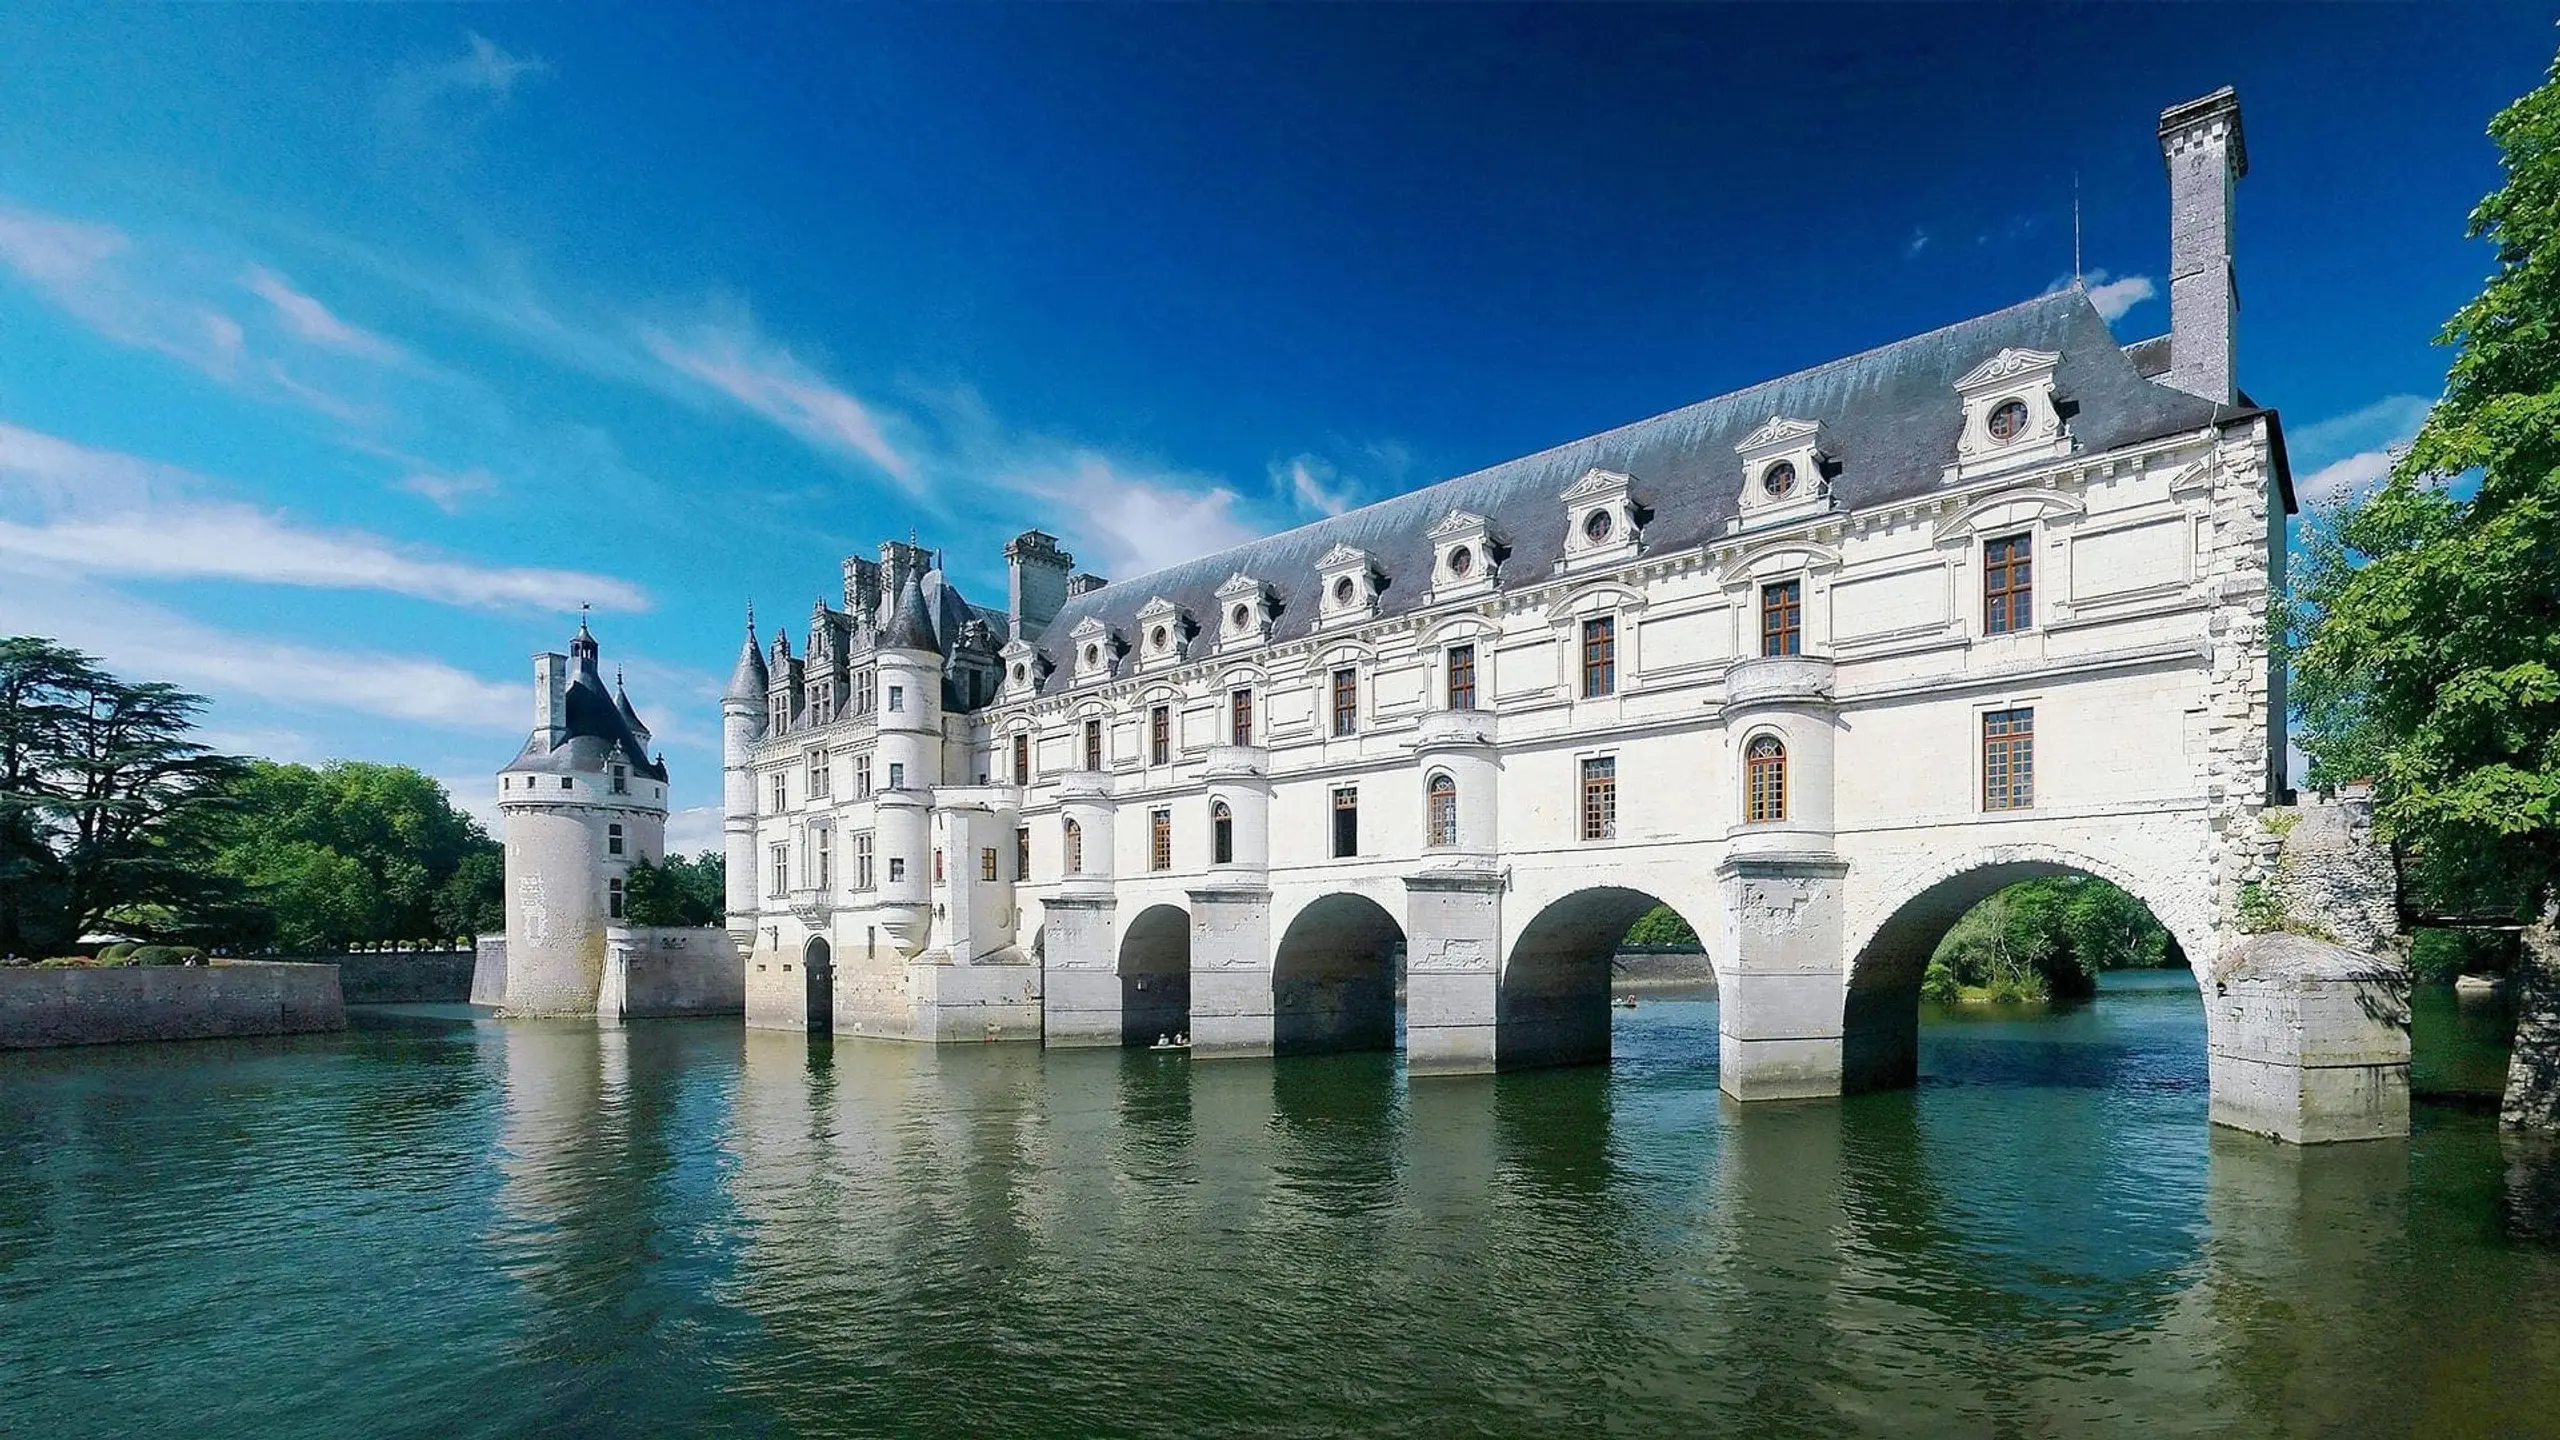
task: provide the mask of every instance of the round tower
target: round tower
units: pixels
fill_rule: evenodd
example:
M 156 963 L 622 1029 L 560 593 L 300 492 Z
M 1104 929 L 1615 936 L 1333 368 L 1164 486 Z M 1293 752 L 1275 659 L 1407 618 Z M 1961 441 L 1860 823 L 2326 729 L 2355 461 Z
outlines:
M 941 649 L 917 578 L 911 573 L 900 588 L 889 620 L 881 632 L 875 663 L 877 737 L 874 756 L 882 782 L 874 797 L 876 834 L 882 869 L 877 901 L 881 926 L 909 957 L 924 949 L 929 931 L 933 863 L 931 827 L 932 789 L 942 779 Z
M 751 748 L 766 733 L 770 677 L 759 645 L 750 606 L 743 648 L 721 700 L 726 927 L 745 950 L 755 929 L 758 906 L 755 860 L 757 794 L 750 759 Z
M 518 1015 L 594 1015 L 606 962 L 606 926 L 624 923 L 626 878 L 634 861 L 663 859 L 667 779 L 664 763 L 647 754 L 646 733 L 626 695 L 609 693 L 598 670 L 598 645 L 583 620 L 568 652 L 536 655 L 534 727 L 518 757 L 500 772 L 499 806 L 503 818 L 507 939 L 504 1011 Z

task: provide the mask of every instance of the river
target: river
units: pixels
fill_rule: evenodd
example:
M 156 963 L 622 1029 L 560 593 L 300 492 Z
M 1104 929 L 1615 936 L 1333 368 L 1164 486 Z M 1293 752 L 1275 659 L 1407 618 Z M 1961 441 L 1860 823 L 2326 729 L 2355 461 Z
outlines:
M 732 1022 L 658 1022 L 621 1031 L 492 1021 L 461 1009 L 362 1010 L 346 1035 L 0 1055 L 0 1433 L 53 1436 L 977 1435 L 2523 1435 L 2560 1433 L 2560 1264 L 2537 1153 L 2506 1147 L 2480 1108 L 2421 1104 L 2411 1140 L 2302 1151 L 2208 1127 L 2202 1015 L 2183 973 L 2112 977 L 2094 1004 L 1929 1015 L 1916 1091 L 1738 1108 L 1715 1090 L 1713 1001 L 1656 997 L 1617 1017 L 1612 1066 L 1408 1086 L 1389 1055 L 1229 1063 L 993 1045 L 940 1050 L 743 1032 Z M 2444 999 L 2418 1032 L 2477 1047 Z

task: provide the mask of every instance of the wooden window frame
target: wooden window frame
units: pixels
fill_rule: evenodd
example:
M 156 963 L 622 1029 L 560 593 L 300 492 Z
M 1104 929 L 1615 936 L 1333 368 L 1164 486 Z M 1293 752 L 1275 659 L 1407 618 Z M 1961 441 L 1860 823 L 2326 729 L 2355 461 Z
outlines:
M 1615 694 L 1615 615 L 1604 615 L 1584 618 L 1581 631 L 1582 698 L 1604 698 Z
M 1222 799 L 1213 799 L 1210 808 L 1213 864 L 1234 864 L 1234 825 L 1232 807 Z
M 1083 723 L 1083 750 L 1084 768 L 1090 772 L 1099 772 L 1104 768 L 1103 723 L 1099 717 L 1086 719 Z
M 789 890 L 790 848 L 787 842 L 769 844 L 768 853 L 770 865 L 769 876 L 772 886 L 768 897 L 777 899 L 787 897 Z
M 1169 705 L 1159 704 L 1151 708 L 1149 720 L 1150 732 L 1150 764 L 1161 767 L 1171 762 L 1171 713 Z
M 1031 863 L 1031 830 L 1027 827 L 1017 827 L 1015 833 L 1015 881 L 1024 883 L 1030 879 Z
M 1062 848 L 1063 874 L 1073 877 L 1084 874 L 1084 835 L 1081 823 L 1071 817 L 1063 817 L 1062 822 Z
M 994 847 L 981 847 L 980 879 L 984 882 L 993 882 L 999 880 L 999 850 Z
M 1985 635 L 2020 633 L 2033 629 L 2033 574 L 2032 531 L 1986 539 L 1981 546 L 1984 600 L 1983 623 Z
M 1472 711 L 1477 709 L 1476 662 L 1476 645 L 1472 642 L 1450 646 L 1446 655 L 1446 688 L 1447 708 L 1452 711 Z
M 1788 752 L 1783 740 L 1774 734 L 1762 733 L 1746 743 L 1745 761 L 1746 823 L 1758 824 L 1782 822 L 1788 818 L 1789 800 Z
M 1358 791 L 1356 785 L 1332 788 L 1329 810 L 1331 827 L 1330 834 L 1331 858 L 1356 858 L 1359 853 L 1359 816 Z
M 1426 843 L 1429 848 L 1450 848 L 1459 844 L 1457 794 L 1454 777 L 1444 771 L 1431 773 L 1426 782 Z
M 1356 666 L 1335 668 L 1331 673 L 1331 737 L 1338 738 L 1358 734 L 1358 671 Z
M 1031 778 L 1030 746 L 1028 732 L 1018 732 L 1012 738 L 1012 754 L 1014 774 L 1014 783 L 1018 786 L 1029 785 Z
M 1150 870 L 1156 872 L 1163 872 L 1172 870 L 1172 811 L 1168 808 L 1157 808 L 1149 811 L 1150 843 Z
M 1760 653 L 1763 657 L 1794 656 L 1802 654 L 1802 580 L 1798 578 L 1764 583 L 1761 588 L 1762 646 Z
M 1580 838 L 1585 841 L 1613 840 L 1616 836 L 1616 782 L 1615 755 L 1586 757 L 1579 763 L 1580 799 L 1578 814 Z
M 875 869 L 874 831 L 859 831 L 851 836 L 854 864 L 853 889 L 859 892 L 867 892 L 876 888 Z
M 1985 812 L 2024 810 L 2034 806 L 2034 706 L 2020 706 L 1981 713 L 1982 807 Z
M 1254 693 L 1250 687 L 1230 690 L 1230 743 L 1237 746 L 1251 746 L 1254 742 Z

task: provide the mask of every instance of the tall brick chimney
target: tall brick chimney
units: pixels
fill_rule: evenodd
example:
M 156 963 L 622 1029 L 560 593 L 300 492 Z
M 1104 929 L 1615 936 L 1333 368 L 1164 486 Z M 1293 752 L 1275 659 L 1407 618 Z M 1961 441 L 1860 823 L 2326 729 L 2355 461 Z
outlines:
M 2238 300 L 2232 262 L 2233 196 L 2237 181 L 2247 173 L 2247 160 L 2237 95 L 2229 86 L 2165 110 L 2157 129 L 2169 181 L 2171 208 L 2171 359 L 2166 384 L 2224 405 L 2234 402 L 2236 391 L 2234 356 Z

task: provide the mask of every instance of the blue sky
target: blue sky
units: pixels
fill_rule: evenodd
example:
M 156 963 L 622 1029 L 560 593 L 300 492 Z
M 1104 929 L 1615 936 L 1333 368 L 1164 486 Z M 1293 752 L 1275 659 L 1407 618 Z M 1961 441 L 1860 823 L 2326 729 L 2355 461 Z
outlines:
M 712 843 L 717 694 L 747 602 L 798 627 L 845 555 L 915 529 L 982 603 L 1002 603 L 1002 540 L 1033 524 L 1063 535 L 1085 567 L 1118 577 L 2014 302 L 2068 280 L 2076 173 L 2088 276 L 2127 340 L 2164 331 L 2165 194 L 2152 129 L 2161 107 L 2229 82 L 2242 94 L 2253 172 L 2240 189 L 2241 383 L 2285 413 L 2298 477 L 2324 495 L 2372 478 L 2442 381 L 2435 331 L 2489 267 L 2464 218 L 2498 176 L 2487 117 L 2542 77 L 2556 42 L 2549 11 L 2515 6 L 1575 9 L 219 7 L 0 9 L 0 633 L 46 633 L 207 694 L 219 744 L 293 759 L 351 756 L 419 764 L 477 805 L 529 722 L 528 653 L 563 643 L 583 601 L 675 766 L 678 844 Z

